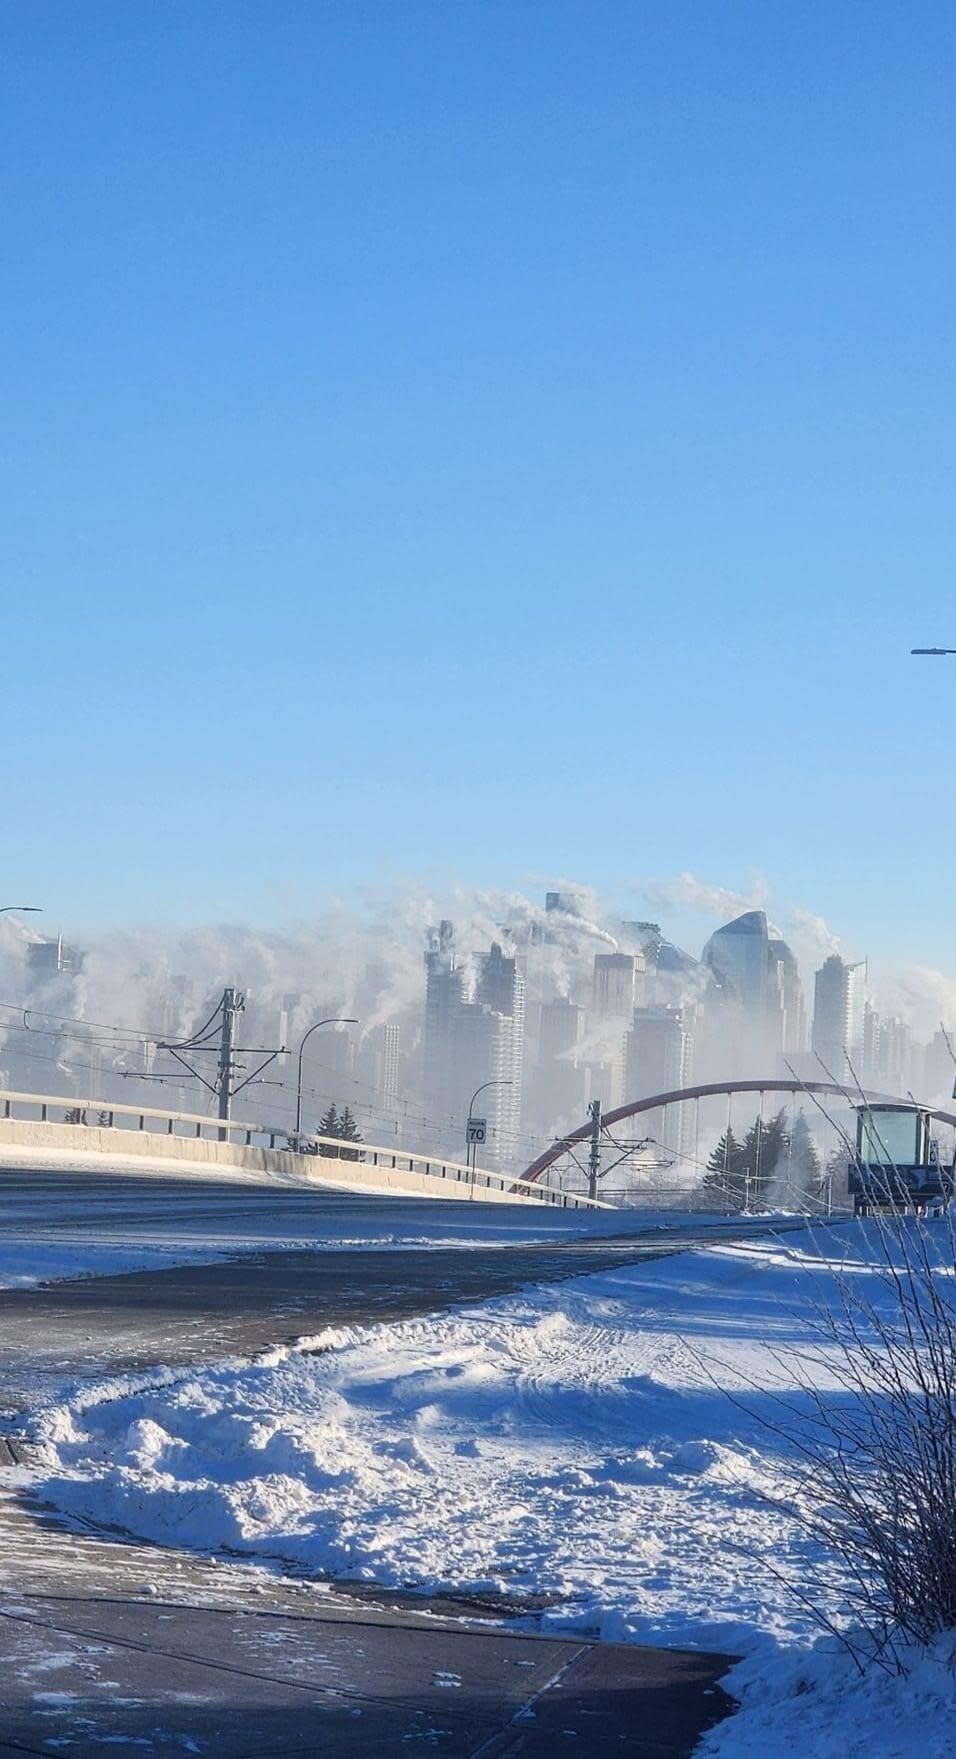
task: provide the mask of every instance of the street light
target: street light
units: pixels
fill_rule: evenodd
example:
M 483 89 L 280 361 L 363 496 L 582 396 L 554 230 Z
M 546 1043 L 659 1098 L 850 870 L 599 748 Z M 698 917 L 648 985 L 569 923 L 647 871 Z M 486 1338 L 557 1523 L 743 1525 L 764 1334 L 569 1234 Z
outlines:
M 911 655 L 932 656 L 939 656 L 956 654 L 956 649 L 951 649 L 940 647 L 928 647 L 924 648 L 915 648 L 911 649 Z
M 477 1151 L 477 1142 L 472 1142 L 470 1127 L 475 1121 L 473 1117 L 474 1104 L 480 1093 L 490 1088 L 514 1085 L 513 1080 L 496 1079 L 488 1081 L 480 1086 L 473 1095 L 469 1105 L 467 1124 L 467 1153 L 466 1166 L 470 1161 L 473 1179 L 476 1171 Z
M 22 913 L 42 913 L 42 907 L 30 906 L 15 906 L 12 905 L 0 907 L 0 914 L 15 911 Z
M 330 1017 L 318 1021 L 308 1028 L 301 1041 L 298 1056 L 297 1101 L 296 1107 L 295 1136 L 299 1136 L 301 1125 L 303 1052 L 307 1041 L 312 1034 L 321 1027 L 331 1024 L 358 1024 L 357 1020 L 350 1017 Z

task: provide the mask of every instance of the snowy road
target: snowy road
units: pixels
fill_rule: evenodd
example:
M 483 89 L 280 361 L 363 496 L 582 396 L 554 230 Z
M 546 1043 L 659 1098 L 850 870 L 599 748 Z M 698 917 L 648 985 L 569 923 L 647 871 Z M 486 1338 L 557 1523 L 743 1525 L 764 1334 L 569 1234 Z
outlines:
M 7 1173 L 0 1175 L 0 1300 L 0 1369 L 8 1413 L 76 1378 L 257 1352 L 331 1325 L 355 1325 L 415 1317 L 516 1290 L 530 1282 L 548 1282 L 674 1249 L 696 1238 L 765 1228 L 766 1224 L 682 1225 L 665 1232 L 634 1212 L 582 1214 L 368 1197 L 221 1180 L 58 1172 Z
M 842 1230 L 806 1229 L 779 1239 L 644 1259 L 623 1252 L 611 1269 L 434 1316 L 334 1333 L 258 1358 L 92 1384 L 34 1414 L 21 1484 L 79 1523 L 224 1557 L 256 1560 L 329 1580 L 522 1604 L 547 1639 L 615 1640 L 744 1655 L 727 1684 L 744 1708 L 707 1735 L 699 1759 L 910 1759 L 951 1759 L 956 1700 L 951 1631 L 926 1651 L 907 1653 L 910 1677 L 876 1667 L 864 1674 L 812 1617 L 814 1602 L 837 1629 L 854 1623 L 853 1581 L 790 1504 L 790 1476 L 823 1413 L 847 1401 L 843 1350 L 813 1316 L 838 1315 L 850 1287 L 855 1311 L 898 1313 L 897 1282 L 875 1223 L 855 1223 Z M 629 1751 L 655 1759 L 692 1747 L 670 1744 L 657 1704 L 642 1727 L 638 1711 L 613 1733 L 581 1713 L 536 1729 L 533 1741 L 462 1749 L 545 1757 L 572 1735 L 582 1755 Z M 925 1238 L 944 1279 L 951 1279 L 952 1236 L 943 1220 Z M 98 1707 L 69 1673 L 62 1691 L 80 1696 L 85 1717 Z M 888 1249 L 900 1259 L 909 1228 Z M 808 1372 L 821 1404 L 805 1400 Z M 608 1699 L 631 1689 L 618 1675 Z

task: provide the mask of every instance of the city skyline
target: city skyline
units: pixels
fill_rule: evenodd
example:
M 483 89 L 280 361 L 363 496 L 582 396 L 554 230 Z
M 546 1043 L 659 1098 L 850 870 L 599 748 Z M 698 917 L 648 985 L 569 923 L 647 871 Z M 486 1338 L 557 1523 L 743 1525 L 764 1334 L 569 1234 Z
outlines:
M 159 1082 L 184 1111 L 207 1103 L 165 1056 L 159 1038 L 189 1033 L 200 1024 L 227 978 L 244 992 L 246 1036 L 281 1051 L 263 1087 L 249 1091 L 246 1104 L 280 1126 L 293 1105 L 289 1058 L 316 1018 L 351 1018 L 347 1030 L 330 1024 L 311 1041 L 304 1088 L 306 1129 L 328 1103 L 349 1104 L 368 1136 L 455 1156 L 473 1090 L 491 1084 L 477 1112 L 488 1119 L 487 1165 L 515 1169 L 582 1117 L 591 1098 L 607 1109 L 674 1087 L 755 1076 L 835 1079 L 885 1092 L 917 1091 L 937 1103 L 951 1092 L 953 1061 L 945 1030 L 956 1013 L 905 1019 L 865 984 L 866 966 L 822 949 L 820 924 L 812 931 L 810 968 L 799 970 L 792 949 L 761 906 L 744 912 L 712 932 L 697 954 L 674 940 L 672 922 L 618 917 L 590 893 L 565 883 L 535 897 L 484 896 L 481 912 L 422 926 L 396 911 L 348 939 L 341 917 L 323 944 L 324 969 L 314 943 L 311 968 L 296 938 L 206 942 L 184 942 L 176 948 L 140 939 L 120 957 L 121 940 L 87 948 L 14 919 L 0 930 L 0 1069 L 7 1087 L 117 1100 L 148 1099 L 147 1084 Z M 699 1171 L 700 1131 L 716 1128 L 715 1115 L 684 1107 L 645 1119 L 647 1138 Z

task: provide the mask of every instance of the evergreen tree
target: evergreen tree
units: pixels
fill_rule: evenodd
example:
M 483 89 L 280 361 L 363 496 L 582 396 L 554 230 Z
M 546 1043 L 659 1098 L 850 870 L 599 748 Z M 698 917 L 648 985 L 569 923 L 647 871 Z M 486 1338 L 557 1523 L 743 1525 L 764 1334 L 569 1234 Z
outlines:
M 339 1117 L 337 1134 L 346 1142 L 362 1142 L 362 1137 L 350 1108 L 346 1105 Z
M 338 1134 L 343 1141 L 349 1143 L 358 1143 L 363 1141 L 350 1108 L 346 1105 L 339 1117 L 338 1124 Z M 357 1151 L 342 1149 L 341 1153 L 343 1159 L 356 1160 L 360 1159 Z
M 319 1136 L 326 1137 L 339 1138 L 339 1118 L 336 1106 L 332 1103 L 320 1119 L 317 1132 Z M 322 1142 L 319 1147 L 319 1151 L 324 1157 L 337 1158 L 340 1151 L 327 1142 Z
M 352 1144 L 361 1142 L 362 1138 L 355 1119 L 347 1104 L 340 1113 L 333 1102 L 328 1108 L 320 1120 L 317 1133 L 321 1136 L 333 1138 L 338 1142 Z M 356 1160 L 360 1158 L 357 1150 L 335 1147 L 326 1142 L 321 1148 L 321 1153 L 328 1157 Z
M 766 1206 L 771 1200 L 772 1190 L 786 1166 L 789 1149 L 785 1110 L 768 1120 L 756 1118 L 740 1142 L 729 1126 L 709 1157 L 703 1187 L 704 1192 L 723 1203 L 741 1207 L 758 1208 Z
M 773 1190 L 785 1175 L 789 1145 L 785 1111 L 783 1107 L 772 1119 L 765 1120 L 758 1116 L 744 1138 L 743 1153 L 744 1170 L 748 1191 L 749 1208 L 767 1208 L 772 1201 Z
M 742 1161 L 742 1145 L 735 1137 L 732 1128 L 728 1126 L 708 1159 L 707 1172 L 703 1181 L 703 1190 L 724 1204 L 742 1204 L 744 1197 L 744 1171 Z
M 821 1157 L 802 1108 L 794 1120 L 790 1138 L 789 1172 L 791 1188 L 796 1196 L 816 1202 L 821 1198 L 823 1187 L 823 1171 Z

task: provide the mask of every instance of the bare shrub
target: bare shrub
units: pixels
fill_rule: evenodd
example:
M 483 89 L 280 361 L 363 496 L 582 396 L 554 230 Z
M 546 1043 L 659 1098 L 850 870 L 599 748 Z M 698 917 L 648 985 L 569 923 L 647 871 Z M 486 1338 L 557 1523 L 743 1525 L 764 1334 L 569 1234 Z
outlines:
M 807 1311 L 807 1346 L 785 1353 L 770 1349 L 778 1374 L 750 1386 L 762 1395 L 759 1410 L 736 1397 L 749 1416 L 786 1447 L 790 1460 L 781 1492 L 761 1498 L 796 1521 L 822 1557 L 809 1582 L 788 1584 L 819 1624 L 840 1637 L 861 1667 L 870 1660 L 904 1672 L 906 1651 L 956 1627 L 956 1240 L 950 1211 L 940 1223 L 901 1213 L 889 1201 L 885 1213 L 849 1225 L 861 1240 L 865 1254 L 856 1268 L 848 1259 L 834 1273 L 835 1299 Z M 822 1256 L 833 1257 L 834 1234 L 817 1237 Z M 849 1629 L 834 1613 L 840 1602 L 852 1619 Z

